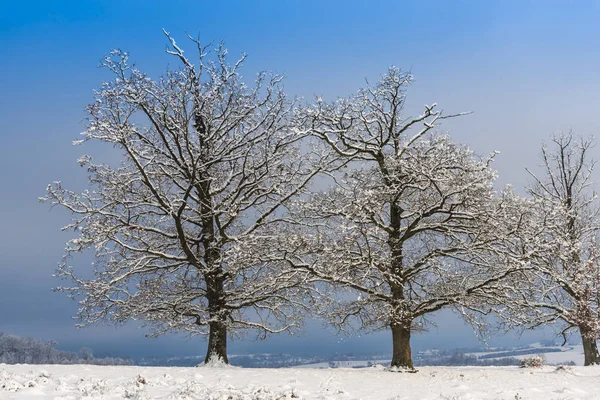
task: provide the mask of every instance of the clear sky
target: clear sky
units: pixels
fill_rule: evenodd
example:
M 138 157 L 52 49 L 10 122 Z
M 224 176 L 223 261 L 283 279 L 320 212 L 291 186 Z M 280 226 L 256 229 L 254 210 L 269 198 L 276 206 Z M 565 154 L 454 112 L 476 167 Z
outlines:
M 74 329 L 72 318 L 78 305 L 50 289 L 61 283 L 51 277 L 68 237 L 58 229 L 69 221 L 66 212 L 37 203 L 49 181 L 60 180 L 73 189 L 84 189 L 87 177 L 75 162 L 86 148 L 70 146 L 84 128 L 84 108 L 92 99 L 92 91 L 109 75 L 97 67 L 101 57 L 114 47 L 128 50 L 139 68 L 157 77 L 173 60 L 163 53 L 167 42 L 160 29 L 165 28 L 184 46 L 186 32 L 207 42 L 224 40 L 232 57 L 246 51 L 249 55 L 243 74 L 249 78 L 262 69 L 285 74 L 287 92 L 309 99 L 318 94 L 329 100 L 350 94 L 363 85 L 365 77 L 374 82 L 392 64 L 412 71 L 416 79 L 408 94 L 410 114 L 419 112 L 424 104 L 438 103 L 445 111 L 475 111 L 472 115 L 445 123 L 441 128 L 482 154 L 500 150 L 496 163 L 500 185 L 511 183 L 519 189 L 528 182 L 524 167 L 536 167 L 540 142 L 552 133 L 572 129 L 578 133 L 600 135 L 600 1 L 592 1 L 346 1 L 199 1 L 54 0 L 2 2 L 0 20 L 0 331 L 58 340 L 62 348 L 92 347 L 99 353 L 133 355 L 204 353 L 204 342 L 168 336 L 159 340 L 143 339 L 143 331 L 134 326 Z M 314 322 L 301 338 L 275 337 L 263 342 L 239 341 L 232 344 L 231 352 L 276 351 L 388 351 L 389 333 L 340 340 Z M 439 328 L 414 338 L 414 348 L 471 346 L 477 344 L 469 329 L 449 315 L 441 315 Z

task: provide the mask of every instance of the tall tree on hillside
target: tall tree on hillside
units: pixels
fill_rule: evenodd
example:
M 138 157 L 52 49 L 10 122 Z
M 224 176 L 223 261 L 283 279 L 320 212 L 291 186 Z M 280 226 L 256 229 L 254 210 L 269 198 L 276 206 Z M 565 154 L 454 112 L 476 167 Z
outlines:
M 520 276 L 512 285 L 507 285 L 507 299 L 496 307 L 508 327 L 522 327 L 531 329 L 540 326 L 558 323 L 564 338 L 571 330 L 579 330 L 584 350 L 584 365 L 600 364 L 597 341 L 600 336 L 600 266 L 598 234 L 600 212 L 592 180 L 592 172 L 595 163 L 590 154 L 593 144 L 592 138 L 577 138 L 570 133 L 551 138 L 551 147 L 542 146 L 542 174 L 537 174 L 528 170 L 534 181 L 527 190 L 537 204 L 538 216 L 535 226 L 546 226 L 546 236 L 553 246 L 546 251 L 538 254 L 531 260 L 534 268 L 531 272 Z
M 129 320 L 146 320 L 155 336 L 174 330 L 208 336 L 207 362 L 217 359 L 227 362 L 227 334 L 253 329 L 260 335 L 297 328 L 300 320 L 306 273 L 281 262 L 265 262 L 259 242 L 272 235 L 285 220 L 285 206 L 292 198 L 303 193 L 319 170 L 318 159 L 299 152 L 301 136 L 290 127 L 294 102 L 288 100 L 280 87 L 281 77 L 260 73 L 253 86 L 245 84 L 239 74 L 245 55 L 232 66 L 226 60 L 227 51 L 221 46 L 212 51 L 196 42 L 198 54 L 193 60 L 188 58 L 166 31 L 170 44 L 167 52 L 181 63 L 180 69 L 171 70 L 155 81 L 129 64 L 127 52 L 113 51 L 102 63 L 115 77 L 96 92 L 96 101 L 88 107 L 89 124 L 82 140 L 110 143 L 124 158 L 119 166 L 95 163 L 89 155 L 80 158 L 80 164 L 89 170 L 91 190 L 78 194 L 63 188 L 59 181 L 49 185 L 44 200 L 68 209 L 75 217 L 66 228 L 78 233 L 69 243 L 57 275 L 74 283 L 59 289 L 81 300 L 79 314 L 82 326 L 106 320 L 119 323 Z M 93 275 L 71 265 L 71 255 L 91 249 L 95 254 Z
M 520 202 L 519 197 L 507 191 L 497 198 L 493 189 L 495 173 L 490 167 L 491 158 L 480 158 L 466 147 L 454 143 L 446 136 L 429 134 L 440 120 L 458 115 L 444 115 L 435 105 L 427 106 L 419 117 L 405 119 L 402 114 L 405 101 L 405 89 L 413 77 L 391 67 L 378 84 L 362 90 L 355 96 L 329 104 L 320 101 L 303 111 L 303 129 L 317 137 L 338 157 L 351 161 L 352 169 L 343 176 L 334 175 L 335 185 L 329 192 L 315 195 L 303 208 L 303 221 L 314 228 L 313 233 L 295 237 L 297 251 L 285 255 L 290 264 L 310 271 L 314 277 L 355 294 L 338 296 L 329 309 L 328 316 L 337 324 L 342 325 L 356 320 L 360 329 L 391 329 L 393 345 L 392 367 L 413 369 L 410 343 L 411 333 L 422 326 L 424 319 L 442 308 L 455 306 L 474 311 L 479 309 L 474 297 L 495 290 L 503 278 L 520 266 L 503 247 L 505 239 L 519 222 Z

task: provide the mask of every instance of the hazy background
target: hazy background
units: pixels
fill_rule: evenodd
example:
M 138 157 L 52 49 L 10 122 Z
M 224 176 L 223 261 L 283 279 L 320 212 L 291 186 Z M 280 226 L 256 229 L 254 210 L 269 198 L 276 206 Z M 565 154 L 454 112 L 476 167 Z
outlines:
M 194 46 L 186 40 L 185 31 L 205 42 L 225 40 L 232 59 L 246 51 L 249 55 L 243 74 L 250 81 L 260 69 L 286 74 L 285 90 L 309 100 L 316 94 L 329 101 L 355 92 L 368 79 L 373 83 L 392 64 L 412 71 L 416 79 L 409 92 L 407 113 L 418 114 L 425 104 L 436 102 L 447 112 L 474 111 L 472 115 L 443 123 L 441 129 L 483 154 L 500 150 L 495 166 L 499 172 L 498 184 L 521 188 L 529 181 L 523 167 L 536 167 L 540 143 L 552 133 L 572 129 L 581 134 L 599 134 L 600 1 L 368 1 L 53 1 L 3 2 L 0 19 L 0 331 L 58 341 L 61 349 L 91 346 L 97 354 L 126 355 L 203 354 L 206 345 L 200 340 L 170 336 L 159 339 L 144 339 L 144 331 L 132 324 L 122 328 L 98 327 L 77 330 L 72 319 L 78 304 L 50 290 L 61 283 L 51 277 L 69 235 L 59 231 L 68 222 L 69 214 L 36 202 L 51 181 L 61 179 L 69 189 L 85 189 L 86 175 L 75 160 L 90 148 L 70 146 L 84 128 L 84 108 L 92 99 L 92 91 L 111 76 L 97 67 L 102 56 L 117 47 L 128 51 L 139 68 L 155 77 L 177 61 L 163 53 L 167 42 L 160 28 L 169 30 L 181 46 L 194 52 Z M 390 350 L 389 333 L 341 339 L 312 321 L 301 337 L 276 336 L 262 342 L 234 341 L 229 352 L 365 352 Z M 414 337 L 414 348 L 477 346 L 470 329 L 450 314 L 441 314 L 438 328 Z M 497 344 L 515 343 L 514 336 L 498 336 L 492 341 Z M 94 154 L 115 157 L 111 148 L 104 148 Z M 545 334 L 535 333 L 522 340 L 530 341 Z M 82 269 L 89 260 L 81 258 Z

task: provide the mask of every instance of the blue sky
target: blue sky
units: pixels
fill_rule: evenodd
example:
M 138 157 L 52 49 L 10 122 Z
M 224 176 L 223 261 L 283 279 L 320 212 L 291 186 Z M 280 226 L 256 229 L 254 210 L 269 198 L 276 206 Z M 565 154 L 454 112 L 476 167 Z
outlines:
M 58 340 L 65 349 L 87 345 L 99 352 L 136 355 L 204 353 L 204 344 L 196 339 L 169 337 L 157 340 L 143 339 L 143 331 L 134 326 L 75 329 L 71 318 L 76 312 L 76 303 L 49 289 L 61 283 L 51 277 L 68 236 L 58 229 L 67 222 L 68 214 L 37 203 L 49 181 L 60 180 L 73 189 L 84 189 L 86 176 L 75 162 L 85 149 L 69 145 L 84 128 L 84 106 L 92 100 L 92 92 L 108 75 L 96 66 L 104 54 L 116 47 L 129 51 L 139 68 L 157 77 L 173 60 L 163 52 L 167 42 L 160 29 L 166 28 L 184 47 L 186 31 L 206 42 L 224 40 L 232 57 L 246 51 L 249 55 L 243 74 L 249 78 L 262 69 L 285 74 L 287 92 L 309 99 L 316 94 L 330 100 L 353 93 L 367 78 L 373 82 L 392 64 L 412 71 L 416 79 L 409 93 L 408 113 L 418 113 L 424 104 L 436 102 L 446 111 L 475 111 L 472 115 L 445 123 L 441 129 L 481 153 L 500 150 L 495 166 L 499 172 L 499 184 L 511 183 L 519 189 L 527 182 L 524 166 L 536 167 L 540 142 L 552 133 L 571 129 L 582 134 L 600 134 L 600 22 L 600 1 L 559 2 L 555 1 L 277 1 L 37 1 L 5 3 L 0 18 L 0 207 L 0 331 Z M 300 338 L 276 337 L 263 342 L 240 341 L 233 344 L 232 352 L 303 350 L 354 351 L 388 351 L 388 333 L 340 340 L 314 322 Z M 450 347 L 476 345 L 470 330 L 448 315 L 442 315 L 439 329 L 414 338 L 414 347 Z

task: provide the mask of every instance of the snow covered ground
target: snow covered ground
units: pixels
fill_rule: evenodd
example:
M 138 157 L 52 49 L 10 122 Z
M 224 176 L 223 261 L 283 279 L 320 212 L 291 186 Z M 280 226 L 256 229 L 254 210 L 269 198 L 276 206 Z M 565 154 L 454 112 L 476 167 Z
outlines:
M 327 400 L 376 399 L 414 400 L 425 399 L 474 399 L 479 400 L 502 399 L 543 400 L 600 399 L 600 367 L 570 367 L 559 369 L 550 366 L 539 369 L 522 369 L 515 367 L 422 367 L 417 374 L 388 372 L 379 367 L 356 369 L 326 369 L 290 368 L 280 369 L 247 369 L 232 367 L 218 368 L 140 367 L 71 365 L 0 365 L 0 399 L 176 399 L 227 400 L 263 400 L 304 399 Z

